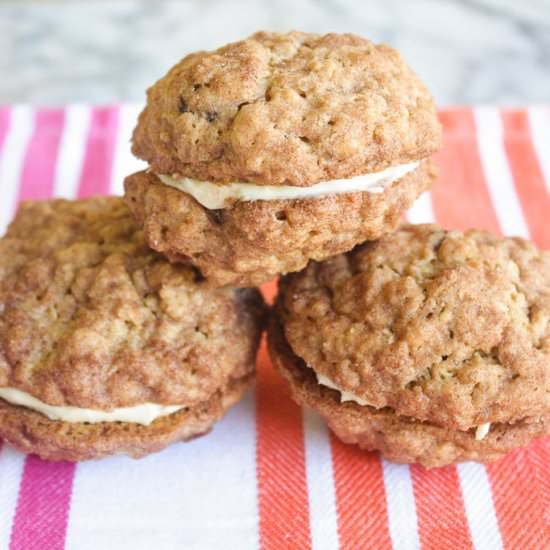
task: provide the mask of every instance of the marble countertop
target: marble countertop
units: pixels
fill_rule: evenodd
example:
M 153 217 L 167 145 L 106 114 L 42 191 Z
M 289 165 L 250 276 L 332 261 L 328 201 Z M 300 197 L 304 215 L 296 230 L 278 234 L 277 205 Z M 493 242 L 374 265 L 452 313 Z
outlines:
M 550 0 L 320 0 L 134 0 L 12 1 L 0 0 L 0 103 L 29 102 L 40 104 L 57 104 L 74 101 L 111 102 L 126 100 L 141 102 L 145 89 L 185 54 L 196 49 L 208 49 L 245 36 L 259 29 L 352 32 L 389 43 L 402 51 L 408 61 L 430 87 L 440 105 L 480 103 L 516 104 L 550 102 Z

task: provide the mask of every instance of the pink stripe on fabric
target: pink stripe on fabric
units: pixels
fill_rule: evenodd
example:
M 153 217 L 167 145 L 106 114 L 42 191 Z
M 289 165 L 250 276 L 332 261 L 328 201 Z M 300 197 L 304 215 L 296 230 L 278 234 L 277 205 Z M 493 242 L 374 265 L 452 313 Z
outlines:
M 47 199 L 51 197 L 53 189 L 56 163 L 65 117 L 63 109 L 45 109 L 37 111 L 35 121 L 35 127 L 26 152 L 18 196 L 20 201 L 31 199 Z
M 28 456 L 25 461 L 16 510 L 12 526 L 10 549 L 23 549 L 27 550 L 47 548 L 53 550 L 64 546 L 75 465 L 70 463 L 52 463 L 43 461 L 35 456 Z M 52 195 L 57 155 L 64 124 L 65 114 L 62 109 L 47 109 L 36 112 L 36 125 L 25 155 L 18 192 L 19 199 L 48 199 Z
M 79 187 L 78 197 L 83 198 L 98 195 L 106 195 L 110 193 L 111 183 L 116 141 L 119 123 L 119 114 L 120 108 L 116 106 L 94 108 L 91 115 L 90 129 L 87 141 L 86 150 Z
M 11 112 L 11 108 L 0 108 L 0 150 L 2 149 L 6 136 L 10 126 Z
M 0 152 L 2 150 L 6 136 L 10 126 L 11 110 L 8 108 L 0 108 Z M 0 451 L 2 450 L 3 442 L 0 438 Z
M 46 462 L 35 456 L 27 457 L 20 488 L 20 492 L 11 535 L 10 550 L 55 550 L 64 548 L 72 488 L 75 469 L 75 464 L 67 462 L 58 463 Z

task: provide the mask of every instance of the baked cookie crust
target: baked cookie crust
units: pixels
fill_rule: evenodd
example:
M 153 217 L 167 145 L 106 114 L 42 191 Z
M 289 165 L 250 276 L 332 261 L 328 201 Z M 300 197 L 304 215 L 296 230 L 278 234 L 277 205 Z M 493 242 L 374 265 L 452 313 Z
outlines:
M 431 183 L 435 177 L 435 169 L 429 161 L 423 161 L 418 168 L 379 193 L 361 192 L 306 199 L 239 202 L 221 210 L 208 210 L 189 195 L 165 185 L 151 172 L 138 172 L 125 179 L 125 199 L 139 225 L 143 227 L 146 240 L 151 247 L 175 262 L 188 262 L 196 266 L 211 285 L 253 286 L 268 281 L 277 275 L 302 269 L 310 259 L 321 260 L 350 249 L 366 240 L 376 239 L 397 226 L 402 214 Z
M 550 413 L 550 253 L 538 251 L 532 244 L 517 238 L 502 239 L 482 231 L 450 232 L 428 225 L 404 227 L 392 234 L 321 263 L 311 262 L 306 269 L 281 279 L 277 309 L 291 350 L 320 375 L 325 376 L 343 391 L 350 392 L 377 409 L 390 408 L 395 414 L 454 430 L 465 431 L 488 422 L 514 424 L 533 418 L 546 418 Z
M 133 153 L 148 162 L 155 174 L 177 174 L 204 181 L 227 182 L 252 182 L 257 184 L 307 186 L 322 181 L 347 178 L 426 158 L 440 147 L 441 131 L 432 99 L 427 89 L 394 49 L 351 34 L 334 34 L 320 35 L 292 32 L 286 34 L 259 32 L 244 40 L 229 44 L 215 51 L 191 53 L 147 91 L 147 102 L 133 135 Z
M 253 383 L 254 373 L 250 372 L 240 378 L 230 380 L 225 387 L 218 389 L 208 400 L 166 416 L 156 419 L 150 426 L 120 422 L 110 422 L 91 424 L 53 421 L 42 415 L 29 409 L 12 405 L 0 399 L 0 436 L 22 452 L 36 454 L 44 459 L 55 461 L 61 460 L 80 461 L 98 459 L 115 454 L 124 454 L 134 458 L 139 458 L 161 450 L 173 443 L 180 441 L 187 441 L 206 434 L 211 430 L 215 422 L 219 420 L 231 406 L 240 400 Z
M 336 435 L 345 443 L 358 445 L 362 449 L 371 451 L 376 450 L 389 460 L 398 463 L 418 463 L 428 468 L 438 467 L 469 460 L 481 462 L 491 462 L 516 449 L 525 446 L 534 439 L 548 434 L 550 430 L 549 416 L 527 417 L 512 424 L 502 423 L 492 424 L 489 433 L 481 440 L 475 439 L 475 430 L 459 431 L 398 415 L 390 408 L 377 409 L 350 402 L 340 403 L 340 393 L 319 384 L 315 374 L 290 348 L 278 319 L 274 318 L 270 320 L 268 335 L 270 355 L 276 368 L 289 384 L 292 395 L 297 403 L 317 411 L 325 420 Z
M 184 406 L 181 412 L 161 418 L 148 427 L 121 422 L 92 425 L 52 421 L 35 412 L 0 401 L 0 435 L 22 449 L 49 458 L 83 459 L 120 451 L 138 456 L 179 439 L 186 439 L 206 431 L 247 388 L 253 378 L 255 358 L 265 316 L 265 305 L 257 289 L 216 289 L 209 286 L 195 269 L 187 265 L 174 265 L 147 247 L 122 198 L 99 197 L 80 201 L 56 200 L 24 203 L 0 244 L 0 387 L 16 388 L 52 406 L 68 406 L 105 411 L 147 403 Z

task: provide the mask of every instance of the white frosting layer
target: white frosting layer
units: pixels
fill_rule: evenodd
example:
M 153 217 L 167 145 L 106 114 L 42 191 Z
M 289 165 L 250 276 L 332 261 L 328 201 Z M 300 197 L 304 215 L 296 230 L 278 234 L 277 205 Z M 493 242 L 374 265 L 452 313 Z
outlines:
M 0 398 L 12 404 L 26 407 L 42 414 L 51 420 L 57 420 L 73 423 L 123 422 L 149 425 L 156 419 L 176 412 L 184 407 L 184 405 L 162 405 L 149 402 L 133 406 L 114 409 L 110 411 L 105 411 L 69 406 L 53 406 L 47 404 L 27 393 L 16 388 L 0 388 Z
M 327 377 L 314 371 L 316 375 L 319 384 L 335 390 L 340 393 L 340 402 L 342 403 L 350 401 L 354 402 L 362 406 L 372 406 L 367 401 L 353 393 L 343 390 L 337 386 L 334 382 Z
M 329 378 L 314 371 L 316 375 L 319 384 L 335 390 L 340 393 L 340 402 L 343 403 L 349 401 L 355 402 L 361 406 L 372 406 L 367 401 L 353 393 L 341 389 L 331 380 Z M 490 430 L 491 423 L 488 422 L 478 426 L 475 433 L 475 439 L 479 441 L 484 439 L 486 437 Z
M 486 437 L 490 430 L 491 423 L 488 422 L 481 425 L 480 425 L 476 428 L 475 437 L 476 440 L 482 440 Z
M 238 183 L 220 184 L 183 177 L 174 177 L 167 175 L 158 175 L 159 179 L 165 184 L 191 195 L 195 200 L 208 209 L 222 209 L 237 201 L 282 200 L 313 198 L 335 194 L 359 192 L 382 193 L 385 188 L 419 166 L 419 162 L 412 162 L 402 165 L 394 166 L 382 171 L 345 179 L 326 181 L 307 187 L 268 185 L 258 185 L 250 183 Z

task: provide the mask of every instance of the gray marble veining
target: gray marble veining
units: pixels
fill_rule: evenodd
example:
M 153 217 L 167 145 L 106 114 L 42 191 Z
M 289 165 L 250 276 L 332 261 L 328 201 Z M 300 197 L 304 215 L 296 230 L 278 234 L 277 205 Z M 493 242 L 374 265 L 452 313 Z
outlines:
M 189 51 L 212 48 L 247 35 L 258 29 L 355 32 L 396 46 L 431 88 L 439 104 L 489 103 L 516 104 L 550 101 L 550 0 L 185 0 L 144 0 L 10 1 L 2 0 L 0 7 L 0 103 L 21 101 L 45 104 L 56 104 L 73 101 L 109 102 L 124 100 L 143 100 L 144 89 Z

